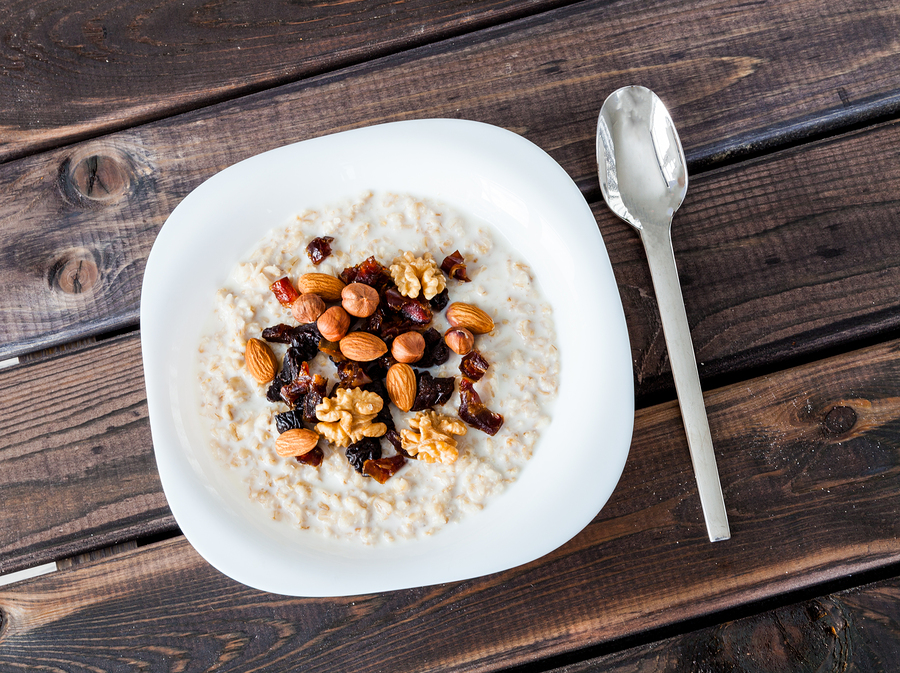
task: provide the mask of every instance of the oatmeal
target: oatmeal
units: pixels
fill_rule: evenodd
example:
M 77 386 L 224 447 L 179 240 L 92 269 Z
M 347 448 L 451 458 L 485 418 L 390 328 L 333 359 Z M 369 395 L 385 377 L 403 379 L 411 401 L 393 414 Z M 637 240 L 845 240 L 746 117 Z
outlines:
M 234 268 L 215 298 L 215 308 L 199 345 L 198 365 L 202 411 L 208 426 L 212 451 L 231 471 L 250 498 L 286 524 L 331 537 L 378 543 L 427 535 L 484 507 L 517 477 L 531 456 L 543 428 L 548 424 L 557 392 L 559 367 L 551 309 L 534 286 L 531 269 L 490 228 L 408 195 L 367 194 L 333 207 L 307 211 L 266 235 Z M 392 288 L 379 294 L 345 274 L 375 258 Z M 422 310 L 430 322 L 392 334 L 378 303 L 385 300 L 394 314 L 417 321 Z M 443 358 L 432 357 L 442 347 Z

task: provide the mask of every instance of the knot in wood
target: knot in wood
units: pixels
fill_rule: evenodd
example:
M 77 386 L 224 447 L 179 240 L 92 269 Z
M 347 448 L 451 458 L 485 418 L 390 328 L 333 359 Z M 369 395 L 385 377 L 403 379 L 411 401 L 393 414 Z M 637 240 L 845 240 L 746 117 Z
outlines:
M 70 173 L 70 179 L 73 187 L 84 197 L 94 200 L 102 201 L 116 199 L 127 191 L 130 181 L 129 173 L 126 167 L 114 157 L 106 155 L 92 155 L 83 159 L 74 165 Z
M 826 415 L 824 421 L 824 426 L 827 433 L 834 434 L 844 434 L 854 427 L 857 421 L 857 414 L 852 407 L 844 406 L 835 406 Z
M 48 280 L 51 288 L 58 289 L 69 294 L 80 294 L 88 292 L 96 285 L 100 275 L 96 261 L 90 251 L 82 248 L 66 251 L 51 267 Z

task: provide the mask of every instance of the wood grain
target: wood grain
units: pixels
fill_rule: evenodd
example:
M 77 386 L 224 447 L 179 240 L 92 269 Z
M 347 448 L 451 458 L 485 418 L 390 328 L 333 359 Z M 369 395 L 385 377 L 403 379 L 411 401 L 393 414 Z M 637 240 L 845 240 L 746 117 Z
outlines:
M 724 543 L 708 543 L 676 404 L 669 403 L 638 411 L 631 453 L 621 480 L 609 503 L 583 532 L 555 552 L 530 564 L 481 579 L 420 589 L 330 600 L 292 599 L 255 592 L 212 571 L 181 538 L 12 586 L 0 593 L 5 625 L 0 641 L 0 663 L 14 660 L 37 665 L 65 650 L 71 662 L 102 669 L 166 662 L 189 669 L 227 663 L 236 669 L 290 670 L 301 660 L 305 670 L 416 671 L 495 670 L 599 644 L 900 561 L 900 396 L 900 342 L 895 341 L 713 391 L 706 398 L 734 538 Z M 92 485 L 102 497 L 107 477 L 102 471 Z M 28 521 L 13 523 L 23 532 Z
M 162 492 L 152 450 L 138 337 L 132 336 L 102 342 L 76 352 L 0 371 L 0 485 L 4 504 L 0 511 L 0 574 L 107 546 L 122 540 L 176 528 Z
M 0 9 L 0 161 L 206 105 L 470 31 L 559 5 L 549 0 L 406 0 L 399 2 L 375 0 L 311 3 L 282 0 L 257 0 L 250 5 L 204 0 L 149 2 L 138 0 L 106 0 L 82 7 L 63 0 L 32 2 L 5 2 Z

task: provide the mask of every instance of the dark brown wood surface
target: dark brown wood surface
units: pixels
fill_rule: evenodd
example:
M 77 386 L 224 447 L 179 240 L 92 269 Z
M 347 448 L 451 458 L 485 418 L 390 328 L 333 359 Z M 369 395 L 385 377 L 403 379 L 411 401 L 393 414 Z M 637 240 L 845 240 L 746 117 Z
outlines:
M 156 232 L 177 203 L 202 180 L 242 158 L 282 144 L 358 126 L 401 119 L 444 116 L 477 119 L 518 131 L 552 154 L 583 188 L 596 192 L 593 134 L 600 102 L 615 87 L 632 82 L 652 86 L 669 103 L 694 166 L 789 141 L 795 133 L 813 133 L 891 111 L 900 79 L 900 46 L 893 39 L 900 9 L 892 3 L 858 2 L 838 7 L 832 3 L 740 6 L 698 2 L 689 11 L 673 10 L 668 3 L 581 3 L 517 21 L 506 26 L 417 49 L 55 151 L 33 155 L 0 166 L 0 225 L 6 234 L 0 244 L 0 275 L 7 291 L 0 298 L 0 358 L 137 323 L 141 275 Z M 816 59 L 797 59 L 796 42 L 821 47 Z M 622 45 L 624 31 L 630 44 L 657 45 L 653 50 L 635 52 Z
M 249 3 L 167 0 L 151 4 L 137 0 L 107 0 L 79 6 L 63 0 L 44 0 L 40 2 L 6 2 L 0 10 L 0 161 L 238 96 L 492 25 L 561 4 L 550 0 L 406 0 L 402 2 L 371 0 L 308 3 L 283 0 L 259 0 Z
M 707 540 L 676 404 L 667 403 L 638 411 L 632 450 L 623 477 L 609 503 L 584 531 L 555 552 L 533 563 L 480 579 L 420 589 L 337 599 L 294 599 L 265 594 L 239 585 L 210 568 L 182 538 L 146 546 L 93 564 L 83 565 L 0 590 L 4 626 L 0 641 L 0 663 L 48 664 L 50 656 L 104 670 L 164 660 L 171 669 L 204 670 L 216 661 L 238 670 L 292 671 L 299 660 L 306 671 L 489 671 L 574 651 L 900 561 L 899 477 L 900 473 L 900 343 L 896 341 L 715 390 L 706 396 L 734 537 L 712 545 Z

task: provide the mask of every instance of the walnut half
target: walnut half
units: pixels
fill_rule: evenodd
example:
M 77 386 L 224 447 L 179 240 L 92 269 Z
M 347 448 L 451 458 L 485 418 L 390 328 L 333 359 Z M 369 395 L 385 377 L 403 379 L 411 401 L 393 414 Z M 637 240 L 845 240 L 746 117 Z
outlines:
M 426 252 L 422 257 L 416 258 L 410 251 L 404 251 L 399 258 L 395 259 L 390 267 L 390 273 L 401 294 L 406 297 L 417 298 L 420 291 L 428 301 L 444 290 L 446 286 L 446 279 L 431 254 Z
M 357 388 L 349 389 L 338 388 L 333 398 L 325 398 L 316 408 L 316 415 L 320 422 L 316 424 L 316 430 L 334 444 L 341 447 L 346 447 L 366 437 L 379 437 L 385 434 L 387 429 L 385 424 L 371 422 L 382 409 L 384 400 L 377 394 Z
M 412 456 L 429 463 L 439 462 L 445 464 L 454 463 L 458 457 L 457 442 L 451 435 L 465 435 L 467 431 L 465 424 L 459 421 L 430 410 L 426 410 L 418 413 L 408 422 L 413 430 L 400 430 L 402 448 Z

